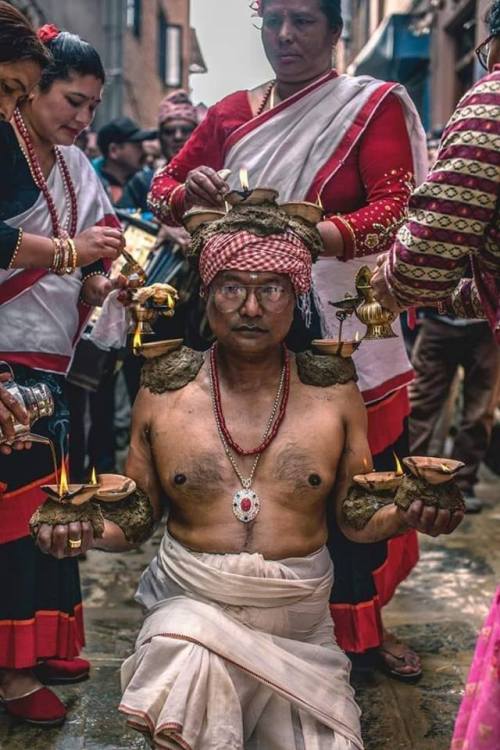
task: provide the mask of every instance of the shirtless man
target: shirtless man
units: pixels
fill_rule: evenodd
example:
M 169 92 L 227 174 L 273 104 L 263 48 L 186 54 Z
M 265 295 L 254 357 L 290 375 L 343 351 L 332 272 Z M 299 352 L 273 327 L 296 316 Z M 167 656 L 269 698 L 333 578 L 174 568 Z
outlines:
M 270 236 L 225 230 L 221 220 L 219 232 L 201 242 L 200 272 L 207 294 L 207 316 L 218 345 L 195 365 L 184 386 L 167 391 L 166 358 L 147 365 L 134 410 L 131 443 L 126 472 L 150 499 L 157 521 L 168 503 L 168 524 L 159 553 L 141 579 L 137 598 L 148 611 L 134 654 L 123 664 L 122 681 L 125 690 L 121 706 L 131 725 L 150 736 L 154 747 L 233 750 L 248 748 L 361 750 L 359 713 L 349 683 L 349 663 L 335 642 L 328 604 L 333 570 L 325 547 L 327 510 L 334 511 L 345 535 L 358 542 L 383 540 L 413 527 L 432 535 L 451 532 L 462 518 L 414 504 L 405 514 L 395 506 L 383 508 L 359 532 L 345 525 L 341 510 L 352 476 L 372 465 L 366 438 L 366 414 L 350 363 L 338 358 L 335 385 L 317 387 L 314 373 L 305 374 L 283 347 L 297 300 L 311 288 L 311 229 L 302 235 L 297 225 Z M 39 546 L 58 555 L 67 554 L 68 537 L 113 552 L 130 547 L 121 529 L 107 520 L 103 538 L 94 540 L 89 525 L 72 524 L 69 529 L 41 527 Z

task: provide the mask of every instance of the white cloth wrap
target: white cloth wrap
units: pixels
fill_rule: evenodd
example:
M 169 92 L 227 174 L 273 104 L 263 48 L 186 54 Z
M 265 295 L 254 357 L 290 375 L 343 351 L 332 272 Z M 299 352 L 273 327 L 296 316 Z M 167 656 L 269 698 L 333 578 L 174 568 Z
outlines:
M 91 332 L 86 336 L 94 345 L 103 350 L 108 351 L 112 349 L 120 349 L 126 345 L 129 320 L 126 308 L 118 299 L 121 290 L 114 290 L 107 297 L 103 305 L 102 310 Z
M 158 554 L 141 579 L 136 599 L 149 609 L 133 653 L 122 667 L 123 696 L 120 710 L 127 714 L 132 725 L 151 734 L 155 748 L 194 750 L 362 750 L 359 714 L 349 682 L 350 662 L 336 644 L 328 604 L 333 578 L 332 564 L 326 548 L 304 558 L 270 561 L 258 553 L 224 554 L 192 553 L 166 533 Z

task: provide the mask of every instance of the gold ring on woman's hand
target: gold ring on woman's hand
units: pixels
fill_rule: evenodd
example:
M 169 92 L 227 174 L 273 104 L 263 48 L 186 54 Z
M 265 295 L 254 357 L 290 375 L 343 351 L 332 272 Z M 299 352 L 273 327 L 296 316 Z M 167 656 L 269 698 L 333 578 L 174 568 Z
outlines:
M 82 539 L 80 538 L 78 539 L 70 539 L 68 540 L 69 548 L 72 549 L 79 549 L 82 545 Z

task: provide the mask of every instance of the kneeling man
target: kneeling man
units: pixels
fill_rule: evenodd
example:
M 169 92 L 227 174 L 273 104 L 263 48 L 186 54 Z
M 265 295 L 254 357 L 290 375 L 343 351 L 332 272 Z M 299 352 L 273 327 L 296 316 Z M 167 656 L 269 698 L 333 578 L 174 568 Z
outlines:
M 372 465 L 366 437 L 366 416 L 351 360 L 290 354 L 283 343 L 291 326 L 296 302 L 306 311 L 311 279 L 312 256 L 321 249 L 317 231 L 275 208 L 236 210 L 196 234 L 193 242 L 207 299 L 207 315 L 216 343 L 207 355 L 184 349 L 149 362 L 143 370 L 142 386 L 134 407 L 132 437 L 126 472 L 150 501 L 157 521 L 168 507 L 168 522 L 158 554 L 141 578 L 137 598 L 147 611 L 134 653 L 122 666 L 123 699 L 120 707 L 132 726 L 148 735 L 154 747 L 191 750 L 279 750 L 361 750 L 359 713 L 349 682 L 349 661 L 336 644 L 328 603 L 334 576 L 326 546 L 327 513 L 335 513 L 345 535 L 356 541 L 377 541 L 403 532 L 411 525 L 433 534 L 451 530 L 459 520 L 442 511 L 430 520 L 413 507 L 405 514 L 393 506 L 378 511 L 360 532 L 344 525 L 341 508 L 353 475 Z M 107 520 L 103 537 L 94 540 L 87 526 L 70 528 L 70 535 L 83 535 L 85 548 L 91 545 L 114 552 L 131 547 L 120 526 Z M 42 548 L 60 555 L 68 539 L 56 541 L 45 526 L 38 533 Z

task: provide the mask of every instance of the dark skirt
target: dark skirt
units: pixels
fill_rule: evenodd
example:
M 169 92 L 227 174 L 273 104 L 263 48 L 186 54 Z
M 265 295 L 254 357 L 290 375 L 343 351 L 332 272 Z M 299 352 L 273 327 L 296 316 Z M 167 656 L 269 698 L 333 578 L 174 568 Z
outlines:
M 335 626 L 336 639 L 340 647 L 347 652 L 359 654 L 378 648 L 381 644 L 383 637 L 381 610 L 391 599 L 397 586 L 408 576 L 418 560 L 418 542 L 416 532 L 412 531 L 390 540 L 376 543 L 361 544 L 350 541 L 342 534 L 332 517 L 329 527 L 328 547 L 334 566 L 334 582 L 330 602 L 330 607 Z M 395 463 L 394 454 L 400 457 L 409 456 L 407 420 L 405 421 L 403 431 L 397 441 L 372 458 L 377 471 L 393 471 Z
M 0 456 L 0 668 L 27 668 L 36 664 L 38 660 L 51 657 L 71 658 L 77 655 L 84 643 L 84 636 L 78 561 L 73 558 L 59 560 L 41 553 L 32 540 L 29 529 L 29 520 L 33 512 L 47 499 L 40 486 L 55 481 L 53 464 L 48 446 L 35 443 L 30 451 L 15 452 L 9 456 Z M 69 417 L 66 402 L 64 377 L 20 366 L 14 365 L 15 379 L 21 385 L 32 385 L 38 382 L 47 383 L 55 399 L 55 412 L 52 417 L 41 420 L 34 425 L 34 433 L 53 439 L 59 466 L 63 452 L 67 450 Z

